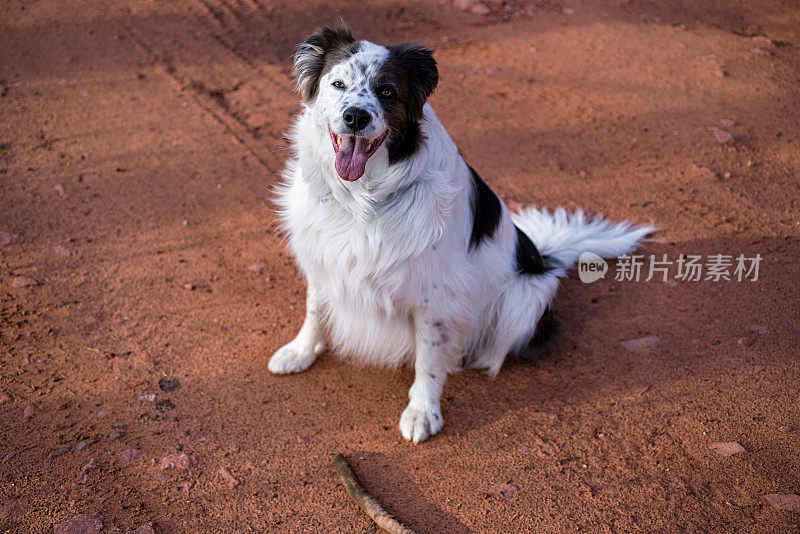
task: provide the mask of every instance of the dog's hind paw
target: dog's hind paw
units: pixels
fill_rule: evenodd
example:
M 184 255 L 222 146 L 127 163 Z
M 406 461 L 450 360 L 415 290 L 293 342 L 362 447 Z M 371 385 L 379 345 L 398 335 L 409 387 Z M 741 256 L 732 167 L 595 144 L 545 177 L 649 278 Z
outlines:
M 419 410 L 409 405 L 404 411 L 401 416 L 399 426 L 402 436 L 407 440 L 411 441 L 416 444 L 426 440 L 429 437 L 437 433 L 442 429 L 444 422 L 440 409 L 438 406 L 430 410 Z
M 298 350 L 293 341 L 277 350 L 269 360 L 268 367 L 269 371 L 275 374 L 287 374 L 303 372 L 313 364 L 319 351 L 315 350 Z

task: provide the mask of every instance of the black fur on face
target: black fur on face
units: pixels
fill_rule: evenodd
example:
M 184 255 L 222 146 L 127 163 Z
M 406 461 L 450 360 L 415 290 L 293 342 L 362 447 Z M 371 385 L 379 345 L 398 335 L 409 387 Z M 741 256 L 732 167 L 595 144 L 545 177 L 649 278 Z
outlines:
M 389 162 L 394 163 L 411 155 L 416 151 L 422 139 L 419 123 L 423 115 L 423 106 L 438 83 L 438 70 L 431 50 L 414 43 L 406 43 L 389 47 L 389 55 L 372 83 L 372 90 L 379 96 L 387 124 L 390 129 Z M 382 93 L 387 89 L 392 94 L 386 97 Z
M 311 102 L 318 94 L 320 77 L 335 64 L 355 53 L 357 45 L 346 25 L 335 28 L 322 27 L 307 38 L 300 46 L 294 57 L 294 64 L 296 72 L 298 87 L 305 102 Z

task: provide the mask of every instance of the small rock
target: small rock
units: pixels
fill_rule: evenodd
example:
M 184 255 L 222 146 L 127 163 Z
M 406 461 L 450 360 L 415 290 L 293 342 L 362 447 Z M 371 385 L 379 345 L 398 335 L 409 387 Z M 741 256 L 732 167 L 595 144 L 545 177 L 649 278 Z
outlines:
M 730 143 L 734 141 L 734 136 L 729 132 L 720 128 L 716 127 L 712 127 L 708 129 L 713 133 L 713 134 L 717 141 L 722 144 Z
M 529 454 L 530 452 L 530 448 L 527 446 L 520 446 L 519 451 L 524 454 Z
M 723 78 L 728 76 L 729 75 L 727 71 L 723 69 L 719 68 L 714 71 L 715 76 L 719 78 Z
M 557 450 L 555 446 L 553 444 L 546 442 L 545 442 L 541 445 L 541 449 L 543 453 L 549 456 L 553 456 L 553 455 L 557 454 Z
M 119 457 L 123 464 L 123 465 L 127 465 L 143 458 L 145 454 L 143 450 L 137 449 L 127 449 L 119 452 Z
M 99 467 L 97 460 L 93 458 L 87 464 L 82 467 L 80 472 L 81 476 L 85 475 L 86 472 L 92 470 L 98 469 Z
M 454 6 L 463 11 L 466 11 L 476 4 L 478 0 L 454 0 Z
M 49 458 L 52 459 L 67 453 L 71 451 L 73 447 L 69 446 L 65 446 L 61 448 L 50 453 Z
M 103 418 L 107 416 L 108 414 L 108 410 L 105 408 L 103 408 L 97 412 L 96 417 L 99 418 Z
M 22 497 L 20 498 L 12 499 L 4 504 L 0 509 L 0 520 L 15 520 L 24 516 L 27 512 L 30 506 L 30 502 L 28 497 Z
M 104 524 L 104 519 L 102 515 L 98 513 L 93 515 L 83 514 L 76 516 L 71 519 L 60 524 L 55 527 L 53 534 L 101 534 Z
M 742 453 L 747 451 L 737 442 L 733 442 L 711 443 L 709 447 L 712 451 L 720 455 L 727 456 L 731 456 Z
M 0 405 L 2 405 L 10 401 L 11 397 L 5 392 L 0 390 Z
M 158 385 L 161 390 L 165 392 L 170 392 L 181 388 L 181 383 L 179 379 L 175 378 L 164 377 L 158 380 Z
M 170 399 L 163 399 L 155 402 L 155 408 L 156 412 L 161 413 L 172 410 L 176 407 L 175 406 Z
M 770 57 L 773 55 L 771 51 L 766 49 L 760 48 L 754 48 L 750 51 L 755 55 L 757 55 L 765 57 Z
M 496 484 L 491 488 L 491 493 L 503 495 L 501 496 L 506 497 L 518 491 L 518 487 L 512 484 L 502 483 Z
M 187 495 L 191 492 L 190 491 L 194 485 L 194 481 L 185 481 L 182 486 L 184 490 Z
M 470 8 L 470 12 L 475 15 L 481 16 L 485 16 L 490 14 L 491 10 L 485 5 L 481 3 L 477 3 Z
M 153 474 L 153 479 L 159 482 L 164 483 L 171 481 L 172 477 L 170 474 L 164 473 L 158 473 L 154 475 Z
M 228 336 L 224 336 L 226 337 L 221 337 L 216 339 L 216 343 L 221 346 L 229 345 L 230 341 L 230 337 Z
M 134 530 L 132 529 L 128 529 L 125 534 L 155 534 L 154 526 L 152 522 L 142 525 Z
M 793 432 L 794 428 L 792 426 L 788 425 L 784 425 L 779 427 L 779 431 L 783 433 L 789 433 Z
M 661 341 L 659 337 L 650 335 L 640 338 L 633 339 L 621 342 L 622 347 L 633 352 L 642 352 L 660 343 Z
M 719 120 L 720 125 L 724 127 L 733 127 L 737 124 L 735 120 L 723 118 Z
M 663 282 L 670 287 L 675 288 L 673 287 L 678 287 L 679 284 L 678 281 L 672 278 L 670 278 Z
M 769 494 L 764 496 L 768 503 L 774 508 L 783 510 L 787 510 L 795 512 L 800 512 L 800 496 L 793 494 Z
M 76 447 L 76 451 L 80 451 L 94 444 L 98 441 L 100 440 L 97 439 L 88 439 L 80 441 Z
M 35 415 L 36 408 L 35 404 L 31 403 L 29 403 L 24 409 L 23 411 L 24 419 L 27 420 L 33 417 L 34 413 Z
M 500 74 L 500 69 L 498 68 L 487 68 L 486 67 L 485 72 L 488 76 L 496 76 Z
M 557 414 L 553 412 L 543 411 L 539 411 L 535 414 L 541 417 L 543 417 L 552 421 L 558 419 L 558 414 Z
M 753 341 L 749 338 L 745 337 L 740 337 L 742 338 L 737 339 L 737 344 L 744 347 L 749 347 L 753 345 Z
M 750 327 L 752 331 L 759 333 L 757 334 L 762 334 L 762 335 L 767 333 L 767 327 L 761 325 L 755 324 Z
M 18 288 L 34 286 L 38 285 L 39 283 L 38 281 L 32 278 L 23 276 L 18 276 L 13 279 L 12 284 L 13 287 Z
M 752 41 L 756 42 L 771 46 L 775 46 L 775 45 L 774 41 L 763 35 L 753 36 Z
M 64 188 L 62 184 L 58 183 L 54 185 L 54 189 L 58 192 L 61 197 L 65 197 L 66 193 Z
M 139 396 L 139 400 L 142 400 L 150 402 L 154 402 L 155 400 L 155 394 L 145 394 Z
M 121 438 L 124 435 L 120 432 L 114 432 L 110 434 L 108 438 L 111 441 L 113 441 Z
M 0 246 L 7 246 L 13 243 L 18 239 L 18 235 L 3 231 L 4 232 L 0 232 Z
M 492 443 L 488 443 L 483 446 L 483 450 L 486 451 L 495 451 L 499 449 L 499 445 Z
M 193 284 L 189 283 L 185 283 L 183 286 L 184 289 L 190 291 L 195 289 L 195 287 Z
M 173 469 L 188 470 L 194 468 L 198 465 L 198 460 L 196 455 L 190 455 L 183 453 L 179 454 L 169 454 L 163 458 L 161 469 L 165 470 L 168 469 Z
M 262 274 L 265 268 L 265 265 L 261 263 L 252 263 L 248 268 L 249 271 L 258 275 Z
M 58 255 L 64 257 L 69 257 L 71 256 L 71 252 L 65 247 L 61 245 L 55 245 L 53 248 L 54 252 Z
M 234 477 L 225 467 L 221 467 L 218 472 L 223 478 L 226 482 L 230 488 L 234 488 L 240 484 L 239 480 Z
M 2 463 L 6 463 L 12 459 L 16 456 L 17 456 L 19 451 L 12 451 L 5 455 L 2 460 Z
M 562 13 L 565 15 L 571 16 L 575 14 L 575 10 L 571 8 L 567 7 L 565 7 L 562 9 Z

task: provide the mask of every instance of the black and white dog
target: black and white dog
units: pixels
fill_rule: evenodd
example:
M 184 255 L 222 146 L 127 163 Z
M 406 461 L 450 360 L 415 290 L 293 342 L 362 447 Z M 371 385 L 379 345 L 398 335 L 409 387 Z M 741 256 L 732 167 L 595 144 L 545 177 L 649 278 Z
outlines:
M 304 106 L 290 136 L 297 154 L 288 163 L 278 195 L 281 217 L 294 255 L 308 283 L 305 321 L 296 337 L 270 357 L 269 371 L 280 374 L 303 372 L 328 346 L 357 362 L 387 366 L 413 365 L 415 377 L 399 426 L 403 437 L 418 444 L 443 427 L 440 398 L 447 375 L 465 366 L 486 369 L 492 376 L 498 373 L 507 355 L 525 351 L 556 292 L 559 280 L 585 250 L 608 258 L 631 252 L 652 228 L 566 213 L 562 208 L 552 214 L 531 208 L 513 215 L 467 163 L 426 101 L 438 82 L 437 66 L 431 51 L 412 43 L 388 47 L 353 39 L 349 30 L 324 28 L 309 36 L 293 58 Z

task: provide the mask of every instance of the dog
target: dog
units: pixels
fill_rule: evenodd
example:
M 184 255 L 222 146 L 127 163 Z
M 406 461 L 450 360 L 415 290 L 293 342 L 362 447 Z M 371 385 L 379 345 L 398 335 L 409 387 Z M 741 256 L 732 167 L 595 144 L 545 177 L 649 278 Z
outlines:
M 439 401 L 447 375 L 465 367 L 484 369 L 494 377 L 508 355 L 522 355 L 544 332 L 536 327 L 550 308 L 560 280 L 586 250 L 610 259 L 633 251 L 652 228 L 559 210 L 552 212 L 528 208 L 513 214 L 465 160 L 426 100 L 439 83 L 437 65 L 431 50 L 414 43 L 384 46 L 353 38 L 347 27 L 319 29 L 300 45 L 293 60 L 303 107 L 288 136 L 296 154 L 288 161 L 276 194 L 279 217 L 293 255 L 308 284 L 305 319 L 296 337 L 273 354 L 267 366 L 275 374 L 299 373 L 309 368 L 320 354 L 329 349 L 358 363 L 392 367 L 412 365 L 415 375 L 408 403 L 400 418 L 399 429 L 404 438 L 418 444 L 441 430 L 444 422 Z

